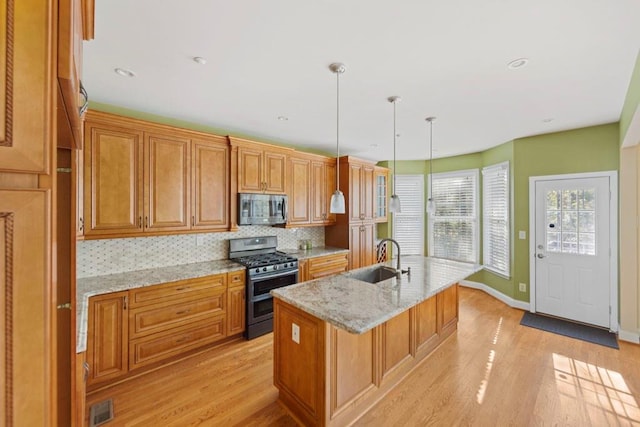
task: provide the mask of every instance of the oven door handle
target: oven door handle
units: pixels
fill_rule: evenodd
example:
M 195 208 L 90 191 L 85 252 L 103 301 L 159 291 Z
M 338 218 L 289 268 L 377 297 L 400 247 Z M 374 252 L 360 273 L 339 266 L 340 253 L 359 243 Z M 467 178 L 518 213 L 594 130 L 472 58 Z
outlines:
M 293 269 L 295 270 L 288 270 L 284 272 L 278 272 L 270 274 L 257 276 L 250 276 L 249 279 L 251 282 L 255 283 L 273 278 L 279 277 L 283 277 L 288 275 L 292 275 L 294 272 L 297 276 L 297 274 L 299 270 L 297 269 Z

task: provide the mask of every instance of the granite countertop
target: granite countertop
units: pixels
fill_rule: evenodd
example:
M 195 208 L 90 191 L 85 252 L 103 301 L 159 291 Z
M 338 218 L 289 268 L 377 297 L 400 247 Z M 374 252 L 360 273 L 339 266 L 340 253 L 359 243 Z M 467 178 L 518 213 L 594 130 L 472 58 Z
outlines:
M 390 319 L 482 269 L 481 265 L 428 257 L 412 256 L 402 256 L 401 267 L 405 269 L 410 266 L 411 274 L 403 274 L 400 279 L 395 277 L 373 284 L 354 278 L 380 266 L 379 264 L 351 271 L 334 276 L 310 281 L 270 291 L 272 295 L 316 317 L 351 333 L 362 334 Z M 395 269 L 396 259 L 382 264 Z
M 324 256 L 333 254 L 342 253 L 347 253 L 350 251 L 348 249 L 325 246 L 323 247 L 319 247 L 308 250 L 284 249 L 283 252 L 296 257 L 299 260 L 305 260 L 311 258 Z
M 245 270 L 244 266 L 229 260 L 211 261 L 149 269 L 99 276 L 77 279 L 76 299 L 77 333 L 76 352 L 80 353 L 86 350 L 86 343 L 88 323 L 88 297 L 99 295 L 131 289 L 183 280 L 236 271 Z

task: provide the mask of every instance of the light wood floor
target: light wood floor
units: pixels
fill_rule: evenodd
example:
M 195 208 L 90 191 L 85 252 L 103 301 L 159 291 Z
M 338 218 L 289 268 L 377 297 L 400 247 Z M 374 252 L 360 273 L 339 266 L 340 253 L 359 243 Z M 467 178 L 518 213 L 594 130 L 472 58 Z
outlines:
M 439 426 L 566 425 L 577 426 L 640 425 L 640 346 L 621 342 L 619 350 L 591 344 L 518 325 L 523 312 L 510 308 L 481 291 L 460 288 L 460 319 L 457 334 L 449 338 L 407 378 L 355 424 L 361 426 Z M 277 390 L 272 384 L 272 338 L 270 334 L 260 338 L 201 353 L 184 361 L 88 396 L 88 405 L 112 397 L 116 418 L 104 426 L 295 426 L 294 422 L 277 403 Z

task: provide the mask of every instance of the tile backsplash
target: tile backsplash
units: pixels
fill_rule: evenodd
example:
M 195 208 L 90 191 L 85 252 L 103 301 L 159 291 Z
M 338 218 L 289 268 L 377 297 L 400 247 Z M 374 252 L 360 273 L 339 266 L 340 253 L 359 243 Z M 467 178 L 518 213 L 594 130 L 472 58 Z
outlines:
M 300 239 L 310 239 L 314 247 L 324 246 L 324 227 L 317 227 L 286 229 L 264 226 L 241 226 L 237 232 L 187 234 L 163 236 L 79 241 L 77 245 L 77 277 L 80 278 L 153 268 L 222 259 L 228 258 L 228 239 L 246 237 L 275 235 L 278 239 L 278 249 L 296 249 Z

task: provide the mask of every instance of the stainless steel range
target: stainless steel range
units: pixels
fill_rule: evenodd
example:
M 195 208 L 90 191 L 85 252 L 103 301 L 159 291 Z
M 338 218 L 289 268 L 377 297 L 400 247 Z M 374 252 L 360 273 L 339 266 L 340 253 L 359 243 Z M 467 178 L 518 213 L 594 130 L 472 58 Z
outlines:
M 245 266 L 247 279 L 246 292 L 246 326 L 245 337 L 251 339 L 267 333 L 273 331 L 273 299 L 270 294 L 270 290 L 296 283 L 298 278 L 298 263 L 295 257 L 276 250 L 277 246 L 277 236 L 229 239 L 229 258 Z

